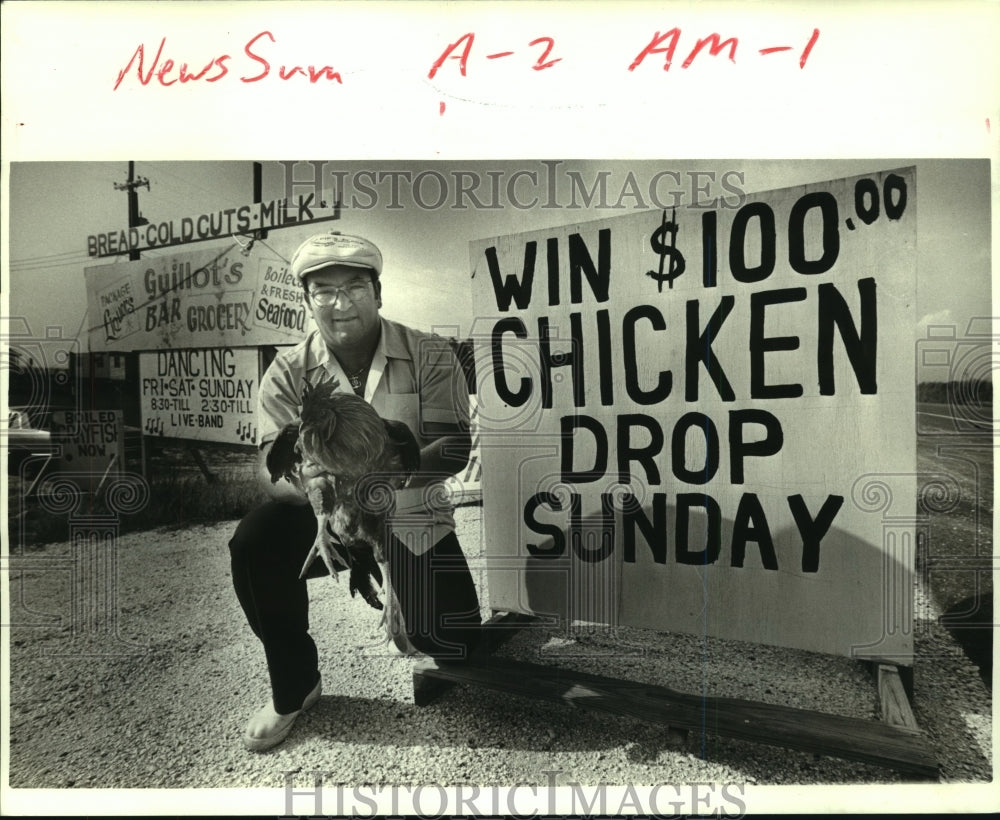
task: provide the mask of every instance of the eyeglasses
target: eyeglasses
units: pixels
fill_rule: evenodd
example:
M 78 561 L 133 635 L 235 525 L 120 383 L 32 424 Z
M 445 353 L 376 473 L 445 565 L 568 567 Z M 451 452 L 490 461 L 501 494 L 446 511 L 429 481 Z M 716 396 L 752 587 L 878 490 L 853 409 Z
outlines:
M 326 306 L 332 304 L 342 295 L 346 296 L 350 301 L 358 301 L 366 297 L 369 292 L 369 282 L 357 280 L 349 283 L 342 287 L 324 287 L 309 291 L 309 299 L 318 306 Z

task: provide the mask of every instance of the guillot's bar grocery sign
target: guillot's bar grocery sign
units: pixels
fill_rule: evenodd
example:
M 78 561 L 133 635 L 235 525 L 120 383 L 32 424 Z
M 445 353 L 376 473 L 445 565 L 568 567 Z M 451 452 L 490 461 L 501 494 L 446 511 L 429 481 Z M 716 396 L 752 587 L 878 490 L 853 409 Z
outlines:
M 904 169 L 753 195 L 734 209 L 678 208 L 477 241 L 471 244 L 485 532 L 512 533 L 510 538 L 489 539 L 491 601 L 494 607 L 603 623 L 682 631 L 857 656 L 905 659 L 911 654 L 912 523 L 888 528 L 881 499 L 888 493 L 908 516 L 915 505 L 913 322 L 915 282 L 915 173 Z
M 307 317 L 301 285 L 288 271 L 284 263 L 245 256 L 236 244 L 227 250 L 184 251 L 139 261 L 91 267 L 84 270 L 88 296 L 89 345 L 92 351 L 128 351 L 180 348 L 296 344 L 304 335 Z

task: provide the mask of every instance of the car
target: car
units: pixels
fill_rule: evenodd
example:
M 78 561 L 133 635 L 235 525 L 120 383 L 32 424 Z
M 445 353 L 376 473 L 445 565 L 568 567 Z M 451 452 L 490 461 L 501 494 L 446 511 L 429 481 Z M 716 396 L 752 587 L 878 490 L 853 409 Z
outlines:
M 0 443 L 8 453 L 8 473 L 18 473 L 23 462 L 32 457 L 50 455 L 54 452 L 50 431 L 33 427 L 28 410 L 24 408 L 9 408 L 6 425 L 0 432 Z

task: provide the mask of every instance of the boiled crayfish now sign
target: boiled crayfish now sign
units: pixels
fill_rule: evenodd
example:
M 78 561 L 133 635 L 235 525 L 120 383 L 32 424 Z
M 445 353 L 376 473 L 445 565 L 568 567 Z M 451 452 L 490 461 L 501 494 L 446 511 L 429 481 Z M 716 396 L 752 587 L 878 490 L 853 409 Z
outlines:
M 911 517 L 915 490 L 913 343 L 916 227 L 914 169 L 903 169 L 752 195 L 732 209 L 680 207 L 476 241 L 471 244 L 485 532 L 506 535 L 487 539 L 493 607 L 593 622 L 671 630 L 906 663 L 911 653 L 912 527 L 888 522 L 866 487 L 888 488 Z

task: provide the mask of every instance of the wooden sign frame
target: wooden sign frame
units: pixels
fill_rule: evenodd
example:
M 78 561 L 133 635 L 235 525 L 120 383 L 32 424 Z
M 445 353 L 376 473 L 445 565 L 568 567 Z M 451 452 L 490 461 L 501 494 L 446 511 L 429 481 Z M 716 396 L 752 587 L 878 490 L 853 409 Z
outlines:
M 881 708 L 881 721 L 866 720 L 743 699 L 688 694 L 661 686 L 585 673 L 571 669 L 497 657 L 492 653 L 515 633 L 536 619 L 517 613 L 497 613 L 484 627 L 484 638 L 477 651 L 462 661 L 423 659 L 413 664 L 413 698 L 416 706 L 427 706 L 455 684 L 465 684 L 632 719 L 661 726 L 670 746 L 687 745 L 690 732 L 705 733 L 710 726 L 712 734 L 889 767 L 912 776 L 916 781 L 936 781 L 939 775 L 938 764 L 928 742 L 913 716 L 907 686 L 912 694 L 912 670 L 887 664 L 870 665 L 876 681 Z

